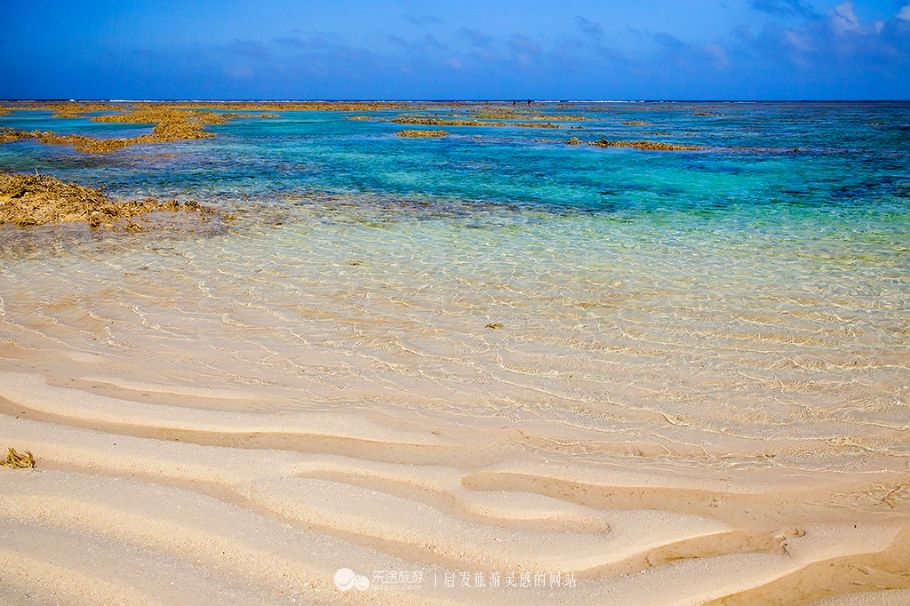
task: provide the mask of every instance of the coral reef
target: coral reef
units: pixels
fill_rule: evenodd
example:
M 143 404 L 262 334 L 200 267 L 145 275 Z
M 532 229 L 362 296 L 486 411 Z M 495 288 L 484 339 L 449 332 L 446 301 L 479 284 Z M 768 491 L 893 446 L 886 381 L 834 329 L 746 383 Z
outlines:
M 669 143 L 641 140 L 636 141 L 600 139 L 589 143 L 589 145 L 600 147 L 620 147 L 651 151 L 695 151 L 704 149 L 704 147 L 693 145 L 685 145 Z
M 415 109 L 428 106 L 423 104 L 415 104 L 403 102 L 331 102 L 314 101 L 310 102 L 193 102 L 164 104 L 162 106 L 183 109 L 249 110 L 270 111 L 320 111 L 343 112 L 360 112 L 386 110 L 396 110 Z
M 266 118 L 276 116 L 268 113 L 251 114 L 247 113 L 222 113 L 183 109 L 171 106 L 154 104 L 144 104 L 134 107 L 126 105 L 65 103 L 48 106 L 37 106 L 23 105 L 14 109 L 45 109 L 54 111 L 55 117 L 71 117 L 99 111 L 115 111 L 90 118 L 93 122 L 154 125 L 151 133 L 127 138 L 99 138 L 80 135 L 61 135 L 48 131 L 26 131 L 7 129 L 0 130 L 0 144 L 22 139 L 33 139 L 41 143 L 71 145 L 78 151 L 88 153 L 105 153 L 118 150 L 132 145 L 154 143 L 164 143 L 212 137 L 213 133 L 204 130 L 207 125 L 223 124 L 232 119 L 244 117 Z
M 32 139 L 45 144 L 55 144 L 72 145 L 77 151 L 91 153 L 101 153 L 113 151 L 138 143 L 137 138 L 112 138 L 104 139 L 78 135 L 58 135 L 49 131 L 27 131 L 8 129 L 2 129 L 0 133 L 0 144 L 25 139 Z
M 0 128 L 0 144 L 19 140 L 25 138 L 31 137 L 31 133 L 24 131 L 16 130 L 8 128 Z
M 484 127 L 509 127 L 532 128 L 562 128 L 561 126 L 550 122 L 497 122 L 466 119 L 433 118 L 404 116 L 400 116 L 391 120 L 393 123 L 402 124 L 410 124 L 430 126 L 461 126 Z
M 524 109 L 511 110 L 507 109 L 472 109 L 467 111 L 475 117 L 482 119 L 505 120 L 534 120 L 557 121 L 579 121 L 590 120 L 587 116 L 573 115 L 543 114 Z
M 36 107 L 30 109 L 48 109 L 54 112 L 54 117 L 63 118 L 73 118 L 88 113 L 101 112 L 105 111 L 114 112 L 123 110 L 123 105 L 108 103 L 68 102 L 63 102 L 46 107 Z
M 202 102 L 167 103 L 138 102 L 133 103 L 60 102 L 56 103 L 17 102 L 0 108 L 0 115 L 16 110 L 41 110 L 53 112 L 54 117 L 69 118 L 102 112 L 89 118 L 93 122 L 152 125 L 152 133 L 130 137 L 101 138 L 78 135 L 61 135 L 53 132 L 0 129 L 0 144 L 28 138 L 46 144 L 72 145 L 80 153 L 107 153 L 138 144 L 164 143 L 213 137 L 205 127 L 238 118 L 276 118 L 274 111 L 314 111 L 357 112 L 387 110 L 440 110 L 469 107 L 461 110 L 472 117 L 460 117 L 451 113 L 446 117 L 423 114 L 401 115 L 392 119 L 392 123 L 431 126 L 511 127 L 526 128 L 566 128 L 558 122 L 582 121 L 590 118 L 578 115 L 547 115 L 530 108 L 506 108 L 490 104 L 472 107 L 459 103 L 345 102 Z M 358 113 L 346 119 L 357 121 L 380 119 Z
M 142 228 L 130 221 L 134 216 L 163 211 L 188 211 L 206 215 L 215 214 L 214 210 L 202 206 L 194 202 L 160 201 L 153 200 L 116 202 L 109 199 L 99 190 L 60 180 L 50 176 L 0 173 L 0 225 L 9 223 L 19 226 L 26 226 L 73 222 L 86 223 L 92 227 L 112 227 L 124 222 L 127 229 L 135 231 Z
M 154 124 L 151 135 L 143 135 L 133 138 L 140 142 L 170 142 L 211 137 L 215 135 L 203 130 L 208 124 L 224 124 L 230 119 L 236 117 L 236 114 L 224 114 L 209 112 L 184 110 L 166 107 L 153 106 L 138 108 L 128 112 L 94 117 L 90 120 L 97 122 L 136 124 Z
M 449 133 L 444 130 L 403 130 L 396 133 L 396 136 L 404 138 L 437 138 L 446 137 Z

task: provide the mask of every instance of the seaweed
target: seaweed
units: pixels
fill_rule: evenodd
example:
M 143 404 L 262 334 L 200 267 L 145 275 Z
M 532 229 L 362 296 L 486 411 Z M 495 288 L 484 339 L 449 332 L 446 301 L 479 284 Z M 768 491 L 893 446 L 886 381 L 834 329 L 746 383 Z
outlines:
M 33 468 L 36 466 L 34 457 L 30 451 L 27 451 L 23 454 L 18 453 L 15 448 L 9 447 L 7 456 L 5 460 L 0 460 L 0 466 L 8 467 L 14 469 L 28 469 Z

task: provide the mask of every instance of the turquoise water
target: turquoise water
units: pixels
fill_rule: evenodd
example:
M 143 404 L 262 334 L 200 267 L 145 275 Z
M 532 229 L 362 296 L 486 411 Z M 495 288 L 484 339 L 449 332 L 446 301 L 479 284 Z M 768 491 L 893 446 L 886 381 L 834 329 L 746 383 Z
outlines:
M 274 120 L 241 120 L 212 128 L 216 139 L 129 149 L 112 156 L 94 157 L 26 141 L 0 147 L 0 167 L 9 170 L 45 170 L 84 182 L 104 182 L 116 194 L 131 196 L 139 189 L 207 199 L 244 193 L 265 200 L 281 198 L 282 193 L 316 191 L 337 194 L 366 194 L 397 198 L 444 199 L 519 205 L 555 211 L 566 209 L 613 213 L 661 212 L 666 210 L 772 212 L 798 208 L 827 213 L 863 212 L 902 213 L 906 207 L 910 134 L 910 104 L 629 104 L 543 109 L 543 113 L 582 115 L 593 119 L 577 123 L 583 130 L 552 129 L 446 127 L 452 135 L 444 140 L 402 140 L 391 135 L 407 126 L 382 122 L 348 121 L 345 114 L 330 112 L 286 112 Z M 95 123 L 85 119 L 53 119 L 45 112 L 16 112 L 0 119 L 0 125 L 99 136 L 130 136 L 148 130 L 129 125 Z M 558 145 L 572 135 L 585 139 L 642 139 L 707 146 L 710 151 L 661 153 Z M 646 126 L 624 125 L 637 119 L 650 123 Z M 373 112 L 374 118 L 397 112 Z
M 337 112 L 283 112 L 276 119 L 240 119 L 211 128 L 214 139 L 134 147 L 102 156 L 23 141 L 0 146 L 0 169 L 44 173 L 103 187 L 112 195 L 127 198 L 176 196 L 247 212 L 244 220 L 211 237 L 117 234 L 29 248 L 37 254 L 19 255 L 22 239 L 10 238 L 0 249 L 0 335 L 27 348 L 72 350 L 101 357 L 122 379 L 252 387 L 293 406 L 367 406 L 473 410 L 492 415 L 570 419 L 581 427 L 624 432 L 681 457 L 742 453 L 743 460 L 806 467 L 902 468 L 906 463 L 910 363 L 910 104 L 628 104 L 545 106 L 544 113 L 588 116 L 561 129 L 447 126 L 445 139 L 401 139 L 395 133 L 410 126 L 384 121 L 399 112 L 368 112 L 372 121 L 354 121 Z M 0 126 L 115 136 L 134 134 L 144 129 L 16 111 L 0 119 Z M 666 152 L 564 145 L 568 137 L 650 140 L 705 146 L 705 150 Z M 72 356 L 62 356 L 58 374 L 72 373 Z M 680 420 L 659 430 L 654 419 Z

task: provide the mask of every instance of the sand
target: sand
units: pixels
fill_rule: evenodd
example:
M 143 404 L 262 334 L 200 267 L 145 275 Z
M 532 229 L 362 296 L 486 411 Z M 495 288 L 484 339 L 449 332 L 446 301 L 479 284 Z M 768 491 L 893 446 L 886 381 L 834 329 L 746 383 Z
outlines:
M 383 409 L 249 412 L 261 395 L 202 386 L 188 388 L 166 383 L 133 383 L 85 375 L 89 368 L 103 374 L 103 360 L 74 356 L 81 379 L 19 371 L 0 373 L 0 433 L 4 442 L 36 453 L 37 469 L 0 469 L 2 589 L 13 602 L 89 604 L 219 602 L 225 603 L 502 604 L 700 604 L 811 603 L 833 597 L 845 604 L 898 603 L 910 586 L 906 475 L 881 473 L 772 473 L 729 468 L 724 473 L 662 469 L 652 461 L 637 467 L 618 457 L 578 458 L 569 436 L 584 437 L 574 429 L 525 421 L 504 426 L 469 414 L 429 414 L 403 421 Z M 369 590 L 341 592 L 333 581 L 340 568 L 349 568 L 371 580 Z M 476 587 L 479 574 L 487 586 L 496 575 L 515 575 L 515 589 Z M 417 588 L 389 581 L 391 571 L 423 574 Z M 23 358 L 8 347 L 0 349 L 6 367 Z M 521 587 L 521 572 L 530 572 L 530 587 Z M 446 588 L 447 573 L 458 580 L 454 588 Z M 549 587 L 558 572 L 559 586 Z

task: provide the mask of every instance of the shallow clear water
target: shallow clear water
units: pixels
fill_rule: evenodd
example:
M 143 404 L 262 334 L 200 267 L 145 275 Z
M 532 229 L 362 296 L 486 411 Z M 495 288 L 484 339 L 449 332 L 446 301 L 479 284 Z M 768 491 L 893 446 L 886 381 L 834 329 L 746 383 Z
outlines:
M 193 199 L 250 213 L 223 233 L 205 237 L 111 236 L 76 239 L 43 229 L 35 242 L 10 229 L 0 233 L 0 337 L 5 364 L 73 378 L 107 375 L 111 383 L 143 382 L 215 386 L 257 391 L 259 408 L 357 407 L 528 419 L 577 429 L 581 452 L 705 461 L 815 468 L 905 469 L 910 450 L 910 104 L 614 104 L 543 110 L 590 117 L 580 130 L 450 127 L 447 139 L 413 140 L 393 136 L 405 127 L 380 121 L 351 121 L 334 112 L 286 112 L 276 119 L 239 120 L 212 128 L 215 138 L 176 144 L 139 146 L 99 157 L 24 141 L 0 146 L 0 169 L 47 173 L 88 184 L 102 184 L 114 196 Z M 0 126 L 119 136 L 142 132 L 142 128 L 52 118 L 37 111 L 0 116 Z M 569 137 L 656 140 L 706 146 L 703 152 L 656 152 L 563 145 Z

